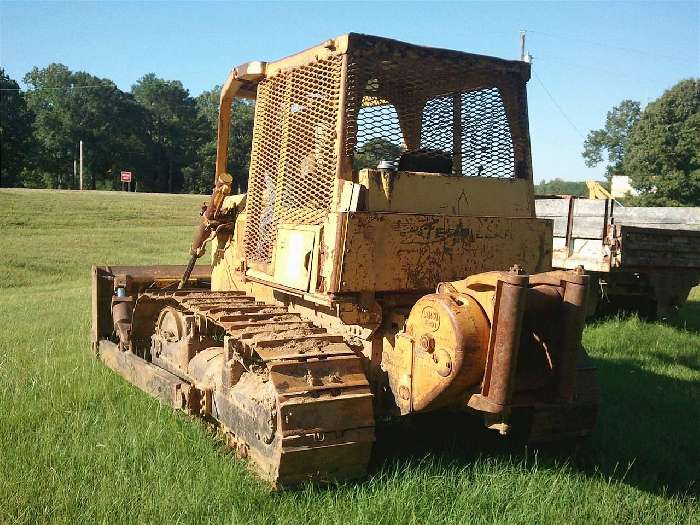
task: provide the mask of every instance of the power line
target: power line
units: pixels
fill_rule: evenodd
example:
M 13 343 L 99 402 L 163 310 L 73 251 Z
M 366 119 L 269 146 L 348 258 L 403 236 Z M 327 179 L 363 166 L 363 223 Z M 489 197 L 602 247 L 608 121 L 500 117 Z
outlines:
M 539 31 L 540 30 L 527 30 L 527 32 L 541 35 L 546 37 L 562 39 L 562 40 L 575 41 L 601 47 L 608 49 L 615 49 L 621 51 L 645 55 L 646 56 L 653 56 L 685 63 L 688 61 L 675 55 L 667 55 L 662 53 L 658 53 L 652 50 L 647 50 L 611 44 L 568 35 L 562 35 Z
M 538 54 L 537 59 L 540 62 L 544 60 L 546 62 L 552 61 L 561 62 L 561 66 L 572 69 L 577 69 L 583 71 L 593 71 L 607 74 L 616 77 L 637 81 L 645 81 L 658 83 L 658 79 L 647 76 L 632 75 L 623 73 L 610 69 L 587 65 L 574 64 L 569 58 L 547 55 L 542 56 Z
M 533 68 L 532 72 L 534 76 L 549 97 L 553 104 L 554 104 L 561 114 L 571 126 L 580 138 L 584 139 L 583 135 L 556 100 L 551 93 L 544 84 L 534 69 Z
M 98 85 L 86 85 L 84 86 L 73 86 L 51 87 L 44 87 L 36 89 L 25 90 L 24 92 L 28 92 L 46 90 L 65 90 L 88 89 L 97 89 L 101 88 L 106 89 L 118 89 L 114 86 Z M 22 89 L 18 87 L 19 88 L 0 88 L 0 91 L 22 91 Z

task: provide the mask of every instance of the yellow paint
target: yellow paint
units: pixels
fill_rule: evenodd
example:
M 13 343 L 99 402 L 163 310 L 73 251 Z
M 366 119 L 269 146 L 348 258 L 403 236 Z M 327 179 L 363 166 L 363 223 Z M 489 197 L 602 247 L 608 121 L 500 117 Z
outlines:
M 532 274 L 549 270 L 551 262 L 551 221 L 529 218 L 481 217 L 458 217 L 443 215 L 428 215 L 389 213 L 357 213 L 344 214 L 347 223 L 338 278 L 329 291 L 343 292 L 431 290 L 440 282 L 458 280 L 470 275 L 492 270 L 506 270 L 516 263 Z
M 425 174 L 405 172 L 393 172 L 374 170 L 362 170 L 359 174 L 358 181 L 365 189 L 366 211 L 375 212 L 390 212 L 451 215 L 462 216 L 531 217 L 529 187 L 529 181 L 522 179 L 507 179 L 476 177 L 458 177 L 434 174 Z
M 273 278 L 274 282 L 291 288 L 308 291 L 310 283 L 314 260 L 317 233 L 310 229 L 306 229 L 287 227 L 279 227 L 275 250 L 275 272 Z
M 586 185 L 589 191 L 589 199 L 613 199 L 612 195 L 598 182 L 593 180 L 587 180 Z

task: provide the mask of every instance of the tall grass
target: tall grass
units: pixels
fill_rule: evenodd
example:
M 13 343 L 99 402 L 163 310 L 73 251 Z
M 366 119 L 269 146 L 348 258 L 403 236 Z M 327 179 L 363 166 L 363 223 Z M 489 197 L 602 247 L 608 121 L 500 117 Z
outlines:
M 89 270 L 91 263 L 130 264 L 184 263 L 201 197 L 0 190 L 0 225 L 3 233 L 0 272 L 0 522 L 122 523 L 126 522 L 311 524 L 398 523 L 698 523 L 698 475 L 700 460 L 700 302 L 694 302 L 669 323 L 645 323 L 635 318 L 615 318 L 587 326 L 584 341 L 598 366 L 604 399 L 597 429 L 592 439 L 573 454 L 518 449 L 504 444 L 470 422 L 444 420 L 405 422 L 380 428 L 375 463 L 366 480 L 329 487 L 308 486 L 293 492 L 271 493 L 200 424 L 163 407 L 99 364 L 89 352 Z

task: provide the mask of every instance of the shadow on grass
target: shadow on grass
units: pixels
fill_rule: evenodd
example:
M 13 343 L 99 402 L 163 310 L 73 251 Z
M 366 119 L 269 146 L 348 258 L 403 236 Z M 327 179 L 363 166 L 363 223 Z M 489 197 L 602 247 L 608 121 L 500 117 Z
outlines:
M 697 493 L 697 467 L 700 463 L 700 449 L 697 445 L 700 439 L 700 384 L 694 381 L 671 377 L 644 369 L 631 359 L 615 360 L 596 360 L 603 398 L 596 431 L 578 459 L 578 464 L 587 471 L 596 469 L 607 475 L 626 470 L 631 465 L 624 481 L 649 492 Z M 676 364 L 691 360 L 697 367 L 697 358 L 685 355 L 689 359 L 675 360 Z M 668 361 L 669 356 L 661 356 Z
M 666 321 L 671 326 L 692 332 L 700 333 L 700 300 L 693 300 L 687 302 L 676 314 Z
M 671 494 L 687 496 L 698 493 L 697 467 L 700 463 L 700 409 L 700 385 L 694 382 L 675 379 L 644 370 L 631 361 L 596 360 L 603 397 L 596 429 L 592 437 L 579 445 L 541 448 L 537 450 L 538 466 L 557 468 L 566 465 L 587 475 L 622 482 L 653 494 Z M 452 414 L 428 414 L 379 426 L 373 459 L 373 471 L 378 471 L 429 456 L 441 462 L 458 466 L 467 465 L 481 456 L 494 456 L 513 461 L 532 459 L 534 451 L 525 446 L 516 438 L 503 438 L 484 428 L 479 418 Z
M 587 319 L 588 322 L 601 322 L 613 319 L 621 319 L 636 316 L 643 320 L 652 322 L 655 321 L 672 327 L 681 329 L 686 331 L 700 334 L 700 300 L 691 298 L 683 306 L 670 316 L 665 318 L 657 318 L 655 313 L 651 313 L 647 307 L 646 311 L 644 305 L 634 305 L 634 299 L 629 299 L 629 304 L 620 306 L 620 304 L 600 307 L 596 314 Z

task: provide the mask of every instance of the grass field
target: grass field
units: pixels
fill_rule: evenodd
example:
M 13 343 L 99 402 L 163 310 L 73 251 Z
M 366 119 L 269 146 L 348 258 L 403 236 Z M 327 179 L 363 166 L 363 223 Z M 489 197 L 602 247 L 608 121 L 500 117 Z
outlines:
M 698 502 L 700 463 L 700 292 L 669 324 L 645 323 L 635 318 L 612 319 L 587 326 L 584 342 L 599 368 L 604 401 L 595 435 L 573 455 L 513 449 L 480 434 L 475 439 L 462 435 L 460 425 L 447 425 L 433 446 L 425 426 L 393 426 L 380 432 L 386 454 L 363 481 L 324 488 L 308 487 L 295 492 L 272 493 L 224 449 L 202 425 L 161 406 L 99 364 L 89 351 L 90 264 L 135 264 L 184 263 L 201 197 L 97 193 L 2 190 L 0 194 L 0 226 L 2 233 L 0 293 L 0 523 L 60 522 L 65 523 L 122 522 L 312 524 L 353 523 L 700 523 Z

